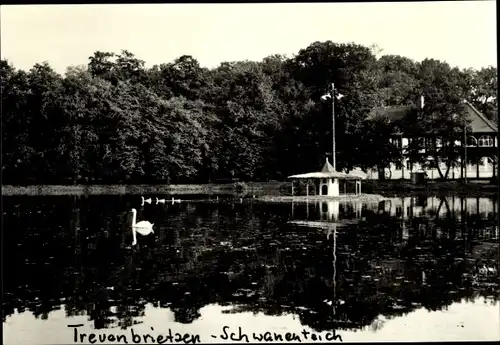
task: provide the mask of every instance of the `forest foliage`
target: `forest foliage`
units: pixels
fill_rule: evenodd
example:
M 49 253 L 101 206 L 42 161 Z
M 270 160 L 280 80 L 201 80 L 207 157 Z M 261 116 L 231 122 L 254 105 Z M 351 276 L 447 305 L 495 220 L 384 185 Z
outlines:
M 36 64 L 28 71 L 17 69 L 6 60 L 1 60 L 2 154 L 3 184 L 150 183 L 203 183 L 229 179 L 261 181 L 282 180 L 289 175 L 318 169 L 331 153 L 331 104 L 319 101 L 332 82 L 344 97 L 335 103 L 338 169 L 369 168 L 382 167 L 400 155 L 388 140 L 393 124 L 385 118 L 368 118 L 374 109 L 386 106 L 413 105 L 417 95 L 424 95 L 429 115 L 421 131 L 429 127 L 438 128 L 444 137 L 460 123 L 451 115 L 465 97 L 493 121 L 497 122 L 497 69 L 491 66 L 480 70 L 452 68 L 445 62 L 429 59 L 417 62 L 403 56 L 385 55 L 377 58 L 375 48 L 354 44 L 339 44 L 327 41 L 313 43 L 292 57 L 272 55 L 259 62 L 249 61 L 224 62 L 214 69 L 202 68 L 195 57 L 184 55 L 172 62 L 149 67 L 131 52 L 95 52 L 89 59 L 88 66 L 68 67 L 64 75 L 57 74 L 47 62 Z

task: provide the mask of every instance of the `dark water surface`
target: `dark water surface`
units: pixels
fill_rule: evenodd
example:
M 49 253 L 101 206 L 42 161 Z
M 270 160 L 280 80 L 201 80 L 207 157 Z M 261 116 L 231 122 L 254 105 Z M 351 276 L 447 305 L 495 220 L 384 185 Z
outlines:
M 3 309 L 4 344 L 40 344 L 73 343 L 74 329 L 66 326 L 80 324 L 79 333 L 115 334 L 148 333 L 155 336 L 171 332 L 198 334 L 202 342 L 222 342 L 223 330 L 238 333 L 238 326 L 254 342 L 251 334 L 295 332 L 304 340 L 303 329 L 323 338 L 334 329 L 346 341 L 499 340 L 498 198 L 420 197 L 395 198 L 376 204 L 344 204 L 337 202 L 298 204 L 282 203 L 268 204 L 246 199 L 212 198 L 161 204 L 141 204 L 140 197 L 113 196 L 70 197 L 10 196 L 3 199 L 4 296 Z M 155 234 L 138 237 L 138 244 L 132 248 L 131 208 L 137 208 L 137 220 L 148 220 L 154 224 Z

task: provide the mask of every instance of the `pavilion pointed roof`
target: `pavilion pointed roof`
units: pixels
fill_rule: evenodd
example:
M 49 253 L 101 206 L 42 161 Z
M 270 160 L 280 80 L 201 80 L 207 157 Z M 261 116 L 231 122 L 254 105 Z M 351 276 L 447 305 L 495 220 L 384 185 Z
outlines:
M 335 172 L 335 170 L 333 166 L 329 163 L 328 159 L 327 157 L 324 165 L 321 171 L 321 172 L 328 173 Z
M 294 175 L 287 177 L 290 179 L 307 179 L 330 178 L 347 179 L 358 180 L 365 179 L 367 176 L 360 176 L 360 174 L 349 174 L 341 172 L 336 171 L 333 167 L 329 162 L 327 157 L 325 164 L 320 172 L 314 172 L 302 174 Z

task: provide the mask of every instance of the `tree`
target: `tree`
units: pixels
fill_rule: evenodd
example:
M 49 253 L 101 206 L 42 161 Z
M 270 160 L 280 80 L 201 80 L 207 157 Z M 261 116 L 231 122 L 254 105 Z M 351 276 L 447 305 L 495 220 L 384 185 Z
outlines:
M 279 119 L 275 102 L 275 96 L 269 76 L 263 73 L 260 64 L 252 62 L 242 62 L 238 63 L 224 63 L 216 69 L 213 78 L 217 95 L 214 100 L 216 112 L 219 118 L 219 131 L 221 138 L 217 150 L 219 154 L 219 172 L 234 177 L 246 179 L 262 178 L 266 173 L 265 162 L 272 143 L 272 138 L 279 125 Z
M 135 83 L 144 82 L 146 79 L 146 72 L 144 68 L 145 62 L 135 57 L 135 55 L 126 50 L 122 50 L 120 54 L 96 51 L 92 57 L 89 57 L 89 61 L 88 68 L 90 72 L 94 77 L 98 77 L 109 81 L 116 85 L 120 81 L 128 81 Z
M 27 73 L 27 79 L 29 90 L 26 96 L 25 120 L 26 145 L 31 152 L 29 162 L 32 170 L 29 177 L 47 183 L 52 183 L 61 178 L 56 167 L 56 163 L 59 159 L 59 154 L 55 143 L 62 120 L 61 118 L 60 99 L 62 91 L 62 78 L 47 63 L 35 64 L 31 70 Z
M 383 106 L 392 106 L 411 105 L 415 96 L 415 90 L 418 84 L 418 80 L 416 76 L 418 68 L 417 64 L 412 60 L 405 57 L 394 55 L 383 55 L 377 62 L 379 69 L 379 82 L 378 86 L 383 100 Z
M 459 103 L 452 104 L 448 103 L 426 105 L 423 111 L 414 108 L 405 118 L 403 124 L 404 131 L 410 138 L 407 150 L 409 157 L 412 162 L 420 163 L 423 166 L 436 168 L 442 180 L 447 179 L 451 168 L 458 166 L 463 153 L 463 147 L 458 143 L 463 141 L 464 128 L 468 129 L 468 123 L 464 115 L 463 104 Z M 441 163 L 446 165 L 446 171 L 442 172 Z
M 148 86 L 153 88 L 160 95 L 166 98 L 177 97 L 181 96 L 190 100 L 202 99 L 206 99 L 206 94 L 212 86 L 209 71 L 201 67 L 196 59 L 189 55 L 183 55 L 175 60 L 173 63 L 163 64 L 154 67 L 148 71 Z
M 315 42 L 305 49 L 301 50 L 294 60 L 295 72 L 293 76 L 312 89 L 311 100 L 318 103 L 310 115 L 317 126 L 312 133 L 318 140 L 317 150 L 313 154 L 318 162 L 323 161 L 325 152 L 330 152 L 332 133 L 324 129 L 331 128 L 331 103 L 324 105 L 319 104 L 319 99 L 327 90 L 329 84 L 334 83 L 337 91 L 345 96 L 335 104 L 337 155 L 337 166 L 339 170 L 350 169 L 360 165 L 360 150 L 358 145 L 363 135 L 362 130 L 364 121 L 372 108 L 381 103 L 378 87 L 378 78 L 376 58 L 369 48 L 354 44 L 336 44 L 328 40 L 327 42 Z
M 1 60 L 1 76 L 0 80 L 1 90 L 2 118 L 2 174 L 5 182 L 10 183 L 25 183 L 27 179 L 34 176 L 33 174 L 35 167 L 31 163 L 31 158 L 34 153 L 34 149 L 29 144 L 29 138 L 26 129 L 30 122 L 28 115 L 28 105 L 27 101 L 30 91 L 30 87 L 27 74 L 23 71 L 16 71 L 14 67 L 5 60 Z
M 490 66 L 479 70 L 467 69 L 462 72 L 463 79 L 461 85 L 464 89 L 467 95 L 467 99 L 479 110 L 487 116 L 487 118 L 494 122 L 498 122 L 498 99 L 497 95 L 498 87 L 498 83 L 497 68 Z
M 184 183 L 196 177 L 203 164 L 204 152 L 208 151 L 207 141 L 206 138 L 208 133 L 207 129 L 203 126 L 203 103 L 199 102 L 193 102 L 181 97 L 161 102 L 158 121 L 161 123 L 161 137 L 157 138 L 162 141 L 165 148 L 164 168 L 168 172 L 168 176 L 172 181 L 177 182 Z
M 414 138 L 409 144 L 409 150 L 412 161 L 419 162 L 425 166 L 432 166 L 436 168 L 441 178 L 446 179 L 451 168 L 457 165 L 463 151 L 457 144 L 463 137 L 464 126 L 468 125 L 464 115 L 463 100 L 467 98 L 467 90 L 463 88 L 463 75 L 458 68 L 452 68 L 446 63 L 432 59 L 425 59 L 418 66 L 419 85 L 418 89 L 425 97 L 425 105 L 423 110 L 419 111 L 415 109 L 411 112 L 406 120 L 405 130 Z M 444 173 L 441 169 L 441 163 L 446 163 L 447 169 Z M 436 147 L 433 143 L 437 141 L 442 146 Z M 427 144 L 423 138 L 427 138 Z
M 105 156 L 103 149 L 103 131 L 109 125 L 106 119 L 109 107 L 108 103 L 111 96 L 112 84 L 100 78 L 94 78 L 85 67 L 68 69 L 63 82 L 64 92 L 61 101 L 62 113 L 65 121 L 62 125 L 59 145 L 61 158 L 60 170 L 65 172 L 65 176 L 75 181 L 94 181 L 101 178 L 105 168 L 102 161 Z
M 360 143 L 360 152 L 362 156 L 360 156 L 360 166 L 364 171 L 375 168 L 380 172 L 385 168 L 389 167 L 391 163 L 400 164 L 402 163 L 402 155 L 399 147 L 389 140 L 396 130 L 395 123 L 385 116 L 381 116 L 379 115 L 369 119 L 367 119 L 363 124 L 363 133 L 365 133 Z
M 88 67 L 89 71 L 93 76 L 98 77 L 109 80 L 111 77 L 114 67 L 114 61 L 109 61 L 115 57 L 114 53 L 96 51 L 92 57 L 89 57 L 90 63 L 89 61 Z

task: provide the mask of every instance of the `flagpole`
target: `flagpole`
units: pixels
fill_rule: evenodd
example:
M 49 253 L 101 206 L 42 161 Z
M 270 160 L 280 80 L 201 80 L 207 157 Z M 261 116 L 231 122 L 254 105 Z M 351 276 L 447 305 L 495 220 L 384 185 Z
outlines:
M 334 83 L 331 84 L 332 90 L 331 89 L 332 109 L 332 165 L 335 172 L 336 170 L 336 157 L 335 128 L 335 94 L 334 89 L 335 91 Z

